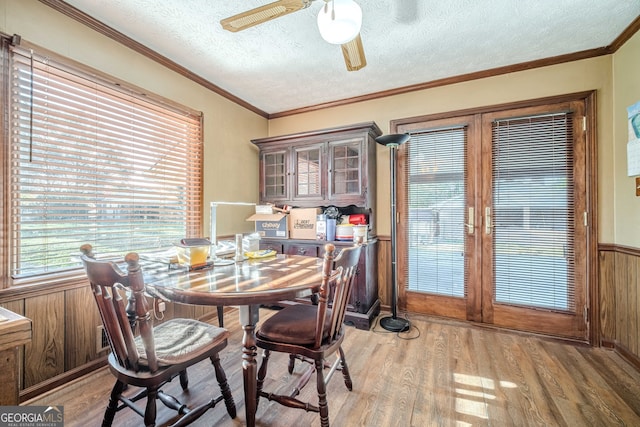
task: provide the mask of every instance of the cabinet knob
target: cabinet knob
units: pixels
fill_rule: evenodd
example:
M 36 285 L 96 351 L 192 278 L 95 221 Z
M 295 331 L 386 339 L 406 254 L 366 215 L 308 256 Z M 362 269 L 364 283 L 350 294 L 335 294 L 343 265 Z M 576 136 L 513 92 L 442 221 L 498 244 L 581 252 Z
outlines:
M 300 248 L 299 247 L 298 252 L 300 255 L 304 255 L 306 253 L 306 249 L 302 248 Z

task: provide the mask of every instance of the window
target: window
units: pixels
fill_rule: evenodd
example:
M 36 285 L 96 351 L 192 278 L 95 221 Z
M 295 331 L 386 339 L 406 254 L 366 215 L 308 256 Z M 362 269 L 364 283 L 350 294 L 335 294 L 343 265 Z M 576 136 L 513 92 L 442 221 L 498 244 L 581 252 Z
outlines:
M 15 283 L 34 280 L 35 276 L 72 270 L 80 266 L 78 256 L 80 244 L 91 243 L 99 254 L 146 250 L 167 245 L 183 237 L 198 236 L 201 227 L 202 173 L 203 155 L 201 113 L 188 110 L 124 84 L 111 82 L 82 67 L 19 47 L 10 47 L 9 98 L 9 217 L 10 273 Z

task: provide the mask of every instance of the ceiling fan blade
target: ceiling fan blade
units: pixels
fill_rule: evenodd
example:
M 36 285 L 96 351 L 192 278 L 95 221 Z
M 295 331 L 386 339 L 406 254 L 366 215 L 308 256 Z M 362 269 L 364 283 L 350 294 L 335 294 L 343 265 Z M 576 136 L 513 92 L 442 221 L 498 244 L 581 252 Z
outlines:
M 354 39 L 346 43 L 341 45 L 342 51 L 345 61 L 346 66 L 348 71 L 355 71 L 359 70 L 367 65 L 367 64 L 360 35 L 359 33 Z
M 313 0 L 280 0 L 221 20 L 220 22 L 223 28 L 229 31 L 234 32 L 240 31 L 265 22 L 308 7 Z

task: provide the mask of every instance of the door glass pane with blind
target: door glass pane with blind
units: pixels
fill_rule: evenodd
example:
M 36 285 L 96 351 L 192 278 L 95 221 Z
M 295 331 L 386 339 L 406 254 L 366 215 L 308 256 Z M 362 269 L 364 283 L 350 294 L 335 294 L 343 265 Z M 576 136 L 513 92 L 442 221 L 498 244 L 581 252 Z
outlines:
M 574 191 L 573 184 L 572 115 L 568 113 L 546 115 L 495 121 L 493 125 L 493 139 L 492 168 L 493 180 L 492 209 L 494 260 L 495 302 L 560 310 L 573 310 L 574 220 L 573 197 Z
M 464 298 L 466 290 L 465 257 L 465 192 L 466 128 L 440 129 L 412 134 L 408 146 L 407 189 L 408 193 L 407 264 L 407 290 Z
M 15 279 L 72 269 L 81 265 L 77 256 L 81 244 L 91 243 L 99 254 L 146 250 L 171 243 L 183 237 L 197 236 L 201 227 L 202 158 L 201 114 L 157 101 L 150 95 L 139 95 L 77 69 L 16 47 L 11 56 L 10 144 L 11 218 L 11 274 Z

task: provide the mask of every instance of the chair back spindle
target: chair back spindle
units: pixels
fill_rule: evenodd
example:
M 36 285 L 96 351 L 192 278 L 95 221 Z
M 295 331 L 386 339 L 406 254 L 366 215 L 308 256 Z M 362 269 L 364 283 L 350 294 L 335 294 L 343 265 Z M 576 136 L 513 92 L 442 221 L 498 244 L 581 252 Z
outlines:
M 335 284 L 333 301 L 331 315 L 329 336 L 331 340 L 335 340 L 341 331 L 345 316 L 347 307 L 357 272 L 358 263 L 360 258 L 361 246 L 356 246 L 343 249 L 335 259 L 334 264 L 335 269 L 340 272 Z
M 340 334 L 356 273 L 361 250 L 360 245 L 343 249 L 334 260 L 335 246 L 332 244 L 326 244 L 323 268 L 322 284 L 319 293 L 317 316 L 315 348 L 322 346 L 323 337 L 327 336 L 324 330 L 325 326 L 329 327 L 328 334 L 329 340 L 333 341 Z M 330 322 L 326 323 L 328 307 L 331 301 Z M 328 300 L 333 292 L 333 301 Z
M 126 308 L 127 304 L 121 295 L 121 288 L 129 288 L 132 294 L 132 298 L 135 302 L 135 317 L 146 354 L 148 369 L 152 372 L 159 370 L 155 350 L 152 326 L 147 300 L 144 296 L 144 281 L 138 255 L 134 253 L 127 254 L 125 260 L 128 265 L 128 273 L 123 273 L 116 264 L 110 261 L 99 261 L 94 259 L 90 245 L 81 248 L 83 254 L 82 259 L 103 323 L 112 350 L 121 366 L 134 371 L 139 371 L 139 362 L 140 358 Z
M 135 309 L 136 321 L 141 338 L 145 349 L 148 368 L 152 373 L 158 371 L 158 363 L 155 351 L 155 346 L 153 332 L 153 326 L 147 300 L 144 295 L 145 285 L 142 270 L 139 264 L 139 255 L 136 253 L 130 253 L 125 256 L 125 260 L 128 265 L 129 286 L 132 292 L 132 297 L 135 301 Z M 124 321 L 129 325 L 125 310 Z
M 331 290 L 332 270 L 334 256 L 335 246 L 331 244 L 325 245 L 325 250 L 322 273 L 322 282 L 319 294 L 316 323 L 315 340 L 315 348 L 321 347 L 323 339 L 325 319 L 328 305 L 328 301 Z
M 122 327 L 121 316 L 123 301 L 119 291 L 115 286 L 111 287 L 103 286 L 92 286 L 96 300 L 100 309 L 104 327 L 112 346 L 112 350 L 117 357 L 120 364 L 128 369 L 138 370 L 138 364 L 139 356 L 133 341 L 134 339 L 130 329 Z

